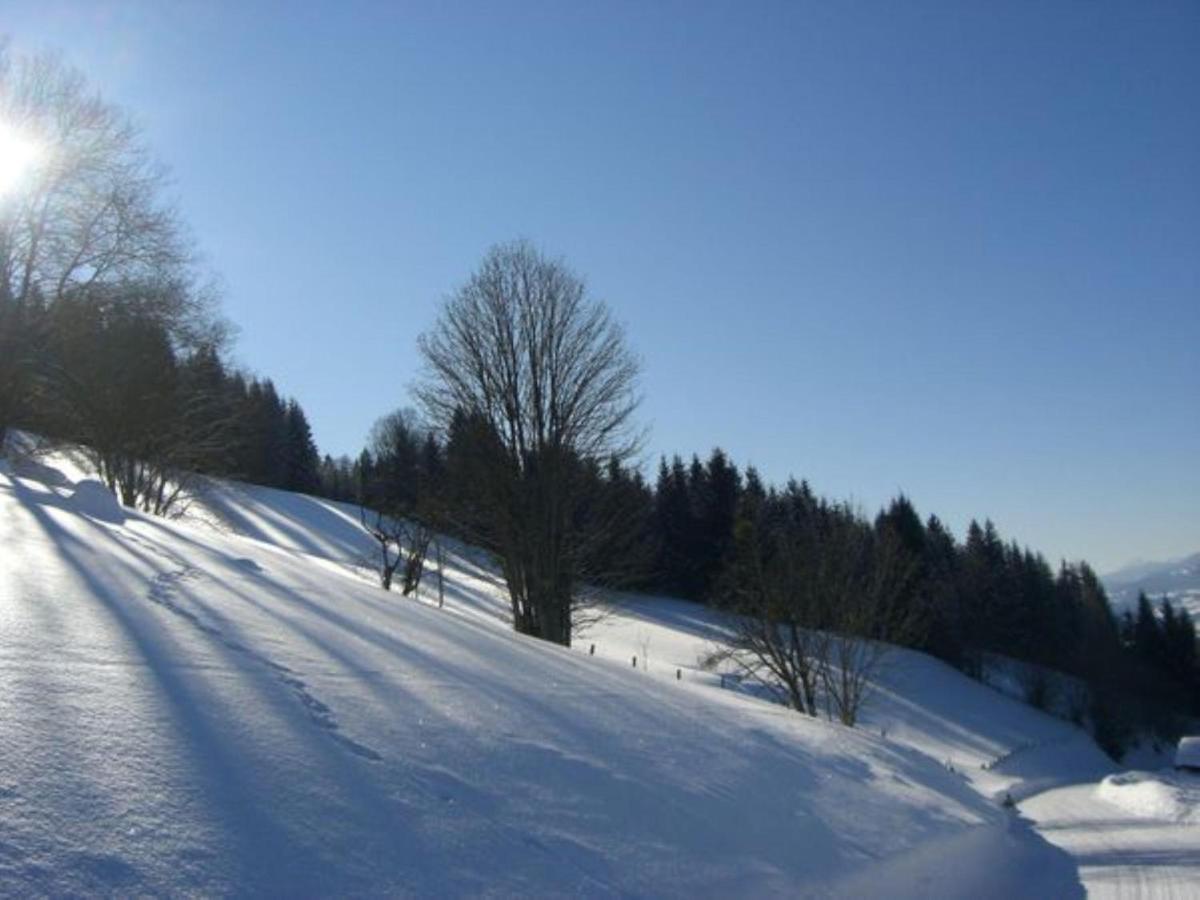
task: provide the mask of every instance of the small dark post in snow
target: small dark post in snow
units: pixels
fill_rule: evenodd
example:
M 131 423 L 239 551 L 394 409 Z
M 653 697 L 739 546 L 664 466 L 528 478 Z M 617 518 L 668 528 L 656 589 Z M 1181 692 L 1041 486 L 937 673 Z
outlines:
M 594 643 L 590 645 L 590 649 L 589 654 L 590 656 L 594 656 L 595 652 L 595 645 Z
M 439 539 L 435 544 L 438 582 L 438 605 L 439 609 L 444 607 L 444 552 L 442 544 Z
M 637 665 L 637 658 L 635 654 L 632 658 L 632 667 L 636 669 Z
M 681 680 L 681 669 L 677 668 L 677 681 Z

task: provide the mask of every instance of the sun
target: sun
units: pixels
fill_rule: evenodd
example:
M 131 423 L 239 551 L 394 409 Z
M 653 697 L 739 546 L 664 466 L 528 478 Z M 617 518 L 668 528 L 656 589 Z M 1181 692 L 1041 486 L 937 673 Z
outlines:
M 4 122 L 0 121 L 0 199 L 12 191 L 37 163 L 40 155 L 39 148 L 36 142 L 26 137 Z

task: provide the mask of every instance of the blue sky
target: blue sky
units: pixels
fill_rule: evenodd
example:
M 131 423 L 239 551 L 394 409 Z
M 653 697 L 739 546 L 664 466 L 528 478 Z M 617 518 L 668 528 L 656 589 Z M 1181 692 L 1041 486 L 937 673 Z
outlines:
M 323 452 L 357 452 L 374 417 L 403 404 L 417 369 L 414 340 L 491 244 L 521 236 L 566 259 L 614 309 L 643 359 L 647 458 L 723 447 L 773 480 L 806 476 L 818 491 L 875 508 L 903 489 L 923 513 L 938 512 L 961 537 L 970 516 L 991 516 L 1003 532 L 1058 558 L 1088 558 L 1104 571 L 1136 558 L 1160 558 L 1200 550 L 1200 4 L 1186 3 L 312 3 L 39 2 L 0 3 L 0 26 L 20 49 L 55 48 L 135 118 L 174 175 L 178 204 L 224 288 L 224 311 L 241 328 L 235 357 L 303 402 Z

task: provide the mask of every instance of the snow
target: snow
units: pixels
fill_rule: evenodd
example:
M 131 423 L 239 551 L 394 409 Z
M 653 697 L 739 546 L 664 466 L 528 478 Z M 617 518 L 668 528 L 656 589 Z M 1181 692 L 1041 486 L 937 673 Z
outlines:
M 1200 825 L 1200 779 L 1168 772 L 1154 773 L 1133 771 L 1111 775 L 1103 779 L 1095 791 L 1097 797 L 1123 809 L 1135 817 L 1187 824 Z
M 122 524 L 125 520 L 124 510 L 111 491 L 96 479 L 87 479 L 77 483 L 70 498 L 72 508 L 79 513 L 95 520 L 112 524 Z
M 569 650 L 512 635 L 505 626 L 502 585 L 482 554 L 453 546 L 444 609 L 381 591 L 362 562 L 373 549 L 352 506 L 233 483 L 221 484 L 181 522 L 113 509 L 68 466 L 52 459 L 0 469 L 0 890 L 0 894 L 406 895 L 901 896 L 1082 896 L 1087 870 L 996 800 L 1101 778 L 1115 769 L 1083 733 L 914 652 L 896 651 L 859 730 L 808 719 L 721 684 L 700 662 L 723 628 L 710 611 L 675 599 L 625 596 Z
M 1104 790 L 1092 784 L 1081 784 L 1048 791 L 1021 803 L 1022 814 L 1029 818 L 1047 839 L 1067 852 L 1077 861 L 1079 876 L 1091 898 L 1192 898 L 1200 896 L 1200 828 L 1196 824 L 1145 816 L 1145 807 L 1133 813 L 1122 798 L 1118 803 L 1109 799 L 1130 790 L 1130 803 L 1138 792 L 1136 784 L 1117 786 Z
M 923 654 L 896 647 L 887 659 L 862 718 L 862 729 L 912 748 L 960 774 L 978 791 L 999 802 L 1007 793 L 1016 799 L 1055 786 L 1104 777 L 1116 766 L 1078 727 L 1038 711 L 987 685 L 968 679 L 946 664 Z M 722 684 L 721 673 L 705 671 L 701 663 L 726 633 L 713 611 L 681 600 L 625 595 L 618 600 L 616 613 L 587 630 L 578 643 L 588 653 L 594 643 L 596 656 L 631 668 L 632 656 L 639 656 L 639 671 L 649 676 L 717 687 Z M 731 687 L 733 679 L 727 674 L 724 684 Z
M 1174 762 L 1176 766 L 1188 766 L 1200 770 L 1200 736 L 1188 736 L 1180 739 L 1176 752 Z
M 1168 597 L 1175 607 L 1188 613 L 1196 623 L 1200 625 L 1200 552 L 1184 558 L 1158 563 L 1138 563 L 1108 575 L 1103 580 L 1115 608 L 1135 611 L 1138 593 L 1145 592 L 1156 608 L 1161 597 Z

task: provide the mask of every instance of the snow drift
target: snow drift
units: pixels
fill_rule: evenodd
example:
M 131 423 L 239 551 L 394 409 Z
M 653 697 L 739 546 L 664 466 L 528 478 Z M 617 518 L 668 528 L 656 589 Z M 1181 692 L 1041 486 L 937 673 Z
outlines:
M 1200 825 L 1200 779 L 1169 772 L 1127 772 L 1108 776 L 1096 788 L 1097 797 L 1123 809 L 1136 817 L 1188 824 Z

